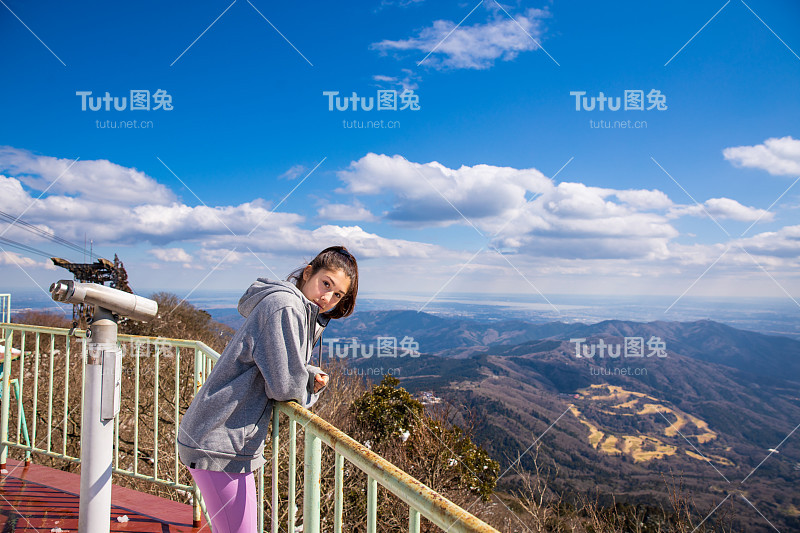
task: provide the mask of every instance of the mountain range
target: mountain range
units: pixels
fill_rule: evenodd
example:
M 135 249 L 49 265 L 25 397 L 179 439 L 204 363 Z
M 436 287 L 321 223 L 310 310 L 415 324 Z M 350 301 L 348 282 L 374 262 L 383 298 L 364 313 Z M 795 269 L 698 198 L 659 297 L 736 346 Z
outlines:
M 497 484 L 501 491 L 513 492 L 532 471 L 549 477 L 551 489 L 563 494 L 594 494 L 598 498 L 667 505 L 670 485 L 681 485 L 699 508 L 709 511 L 729 495 L 740 527 L 749 530 L 800 530 L 800 372 L 800 341 L 736 329 L 711 320 L 687 322 L 640 322 L 611 320 L 592 324 L 554 322 L 536 325 L 517 320 L 478 321 L 407 311 L 368 311 L 355 314 L 347 320 L 331 322 L 325 333 L 325 349 L 334 348 L 328 358 L 345 359 L 353 370 L 377 380 L 390 370 L 410 392 L 441 398 L 457 424 L 469 427 L 476 439 L 507 471 Z M 381 357 L 375 349 L 368 358 L 369 346 L 379 347 L 379 337 L 416 342 L 418 353 Z

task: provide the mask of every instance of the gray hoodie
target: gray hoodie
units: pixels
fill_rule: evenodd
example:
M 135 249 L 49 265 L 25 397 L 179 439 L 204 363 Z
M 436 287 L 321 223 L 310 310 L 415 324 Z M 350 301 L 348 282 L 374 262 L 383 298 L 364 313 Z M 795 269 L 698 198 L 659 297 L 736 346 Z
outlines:
M 319 307 L 307 299 L 295 285 L 289 282 L 259 278 L 239 300 L 238 310 L 247 319 L 224 350 L 205 383 L 201 386 L 180 423 L 177 440 L 180 461 L 191 468 L 239 473 L 253 472 L 266 462 L 263 452 L 271 421 L 274 401 L 294 400 L 306 407 L 313 405 L 320 395 L 314 392 L 314 382 L 316 374 L 324 374 L 320 368 L 309 364 L 313 347 L 327 323 L 327 318 L 319 315 Z

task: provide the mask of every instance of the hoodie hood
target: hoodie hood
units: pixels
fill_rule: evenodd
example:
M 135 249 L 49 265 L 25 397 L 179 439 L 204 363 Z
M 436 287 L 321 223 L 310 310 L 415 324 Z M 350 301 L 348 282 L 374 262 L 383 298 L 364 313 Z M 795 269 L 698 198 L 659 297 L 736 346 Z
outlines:
M 258 278 L 256 282 L 252 283 L 240 299 L 238 306 L 238 310 L 243 317 L 248 317 L 253 310 L 262 299 L 271 294 L 278 292 L 286 292 L 294 294 L 302 300 L 304 304 L 311 303 L 295 285 L 287 281 L 280 281 L 270 280 L 266 278 Z
M 301 300 L 308 310 L 315 310 L 319 309 L 317 305 L 306 298 L 302 291 L 295 286 L 294 283 L 288 281 L 272 280 L 265 278 L 258 278 L 246 291 L 240 299 L 238 306 L 238 310 L 243 317 L 247 318 L 256 306 L 268 295 L 279 292 L 285 292 L 293 294 Z M 316 322 L 323 327 L 327 326 L 330 318 L 320 313 L 315 313 L 317 317 Z

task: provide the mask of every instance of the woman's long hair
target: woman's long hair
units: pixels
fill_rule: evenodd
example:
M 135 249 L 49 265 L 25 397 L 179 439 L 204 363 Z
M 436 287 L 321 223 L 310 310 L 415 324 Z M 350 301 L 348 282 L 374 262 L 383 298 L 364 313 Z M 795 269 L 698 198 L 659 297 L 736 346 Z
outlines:
M 358 266 L 355 257 L 343 246 L 334 246 L 323 249 L 308 265 L 312 266 L 311 276 L 315 275 L 319 270 L 324 269 L 333 271 L 342 270 L 350 280 L 350 286 L 347 292 L 331 311 L 324 314 L 332 319 L 347 317 L 353 313 L 355 307 L 358 288 Z M 303 271 L 307 267 L 303 266 L 295 270 L 288 276 L 286 281 L 293 281 L 298 289 L 302 290 L 305 280 L 303 280 Z

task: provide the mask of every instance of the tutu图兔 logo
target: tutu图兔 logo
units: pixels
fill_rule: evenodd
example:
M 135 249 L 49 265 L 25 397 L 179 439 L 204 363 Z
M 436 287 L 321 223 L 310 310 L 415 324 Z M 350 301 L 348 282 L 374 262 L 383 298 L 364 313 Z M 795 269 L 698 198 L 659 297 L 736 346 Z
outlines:
M 421 355 L 419 351 L 419 343 L 409 336 L 404 336 L 401 340 L 396 337 L 376 337 L 377 345 L 372 343 L 363 343 L 359 342 L 358 337 L 350 337 L 350 344 L 344 344 L 345 339 L 333 338 L 335 339 L 325 339 L 329 356 L 332 358 L 334 354 L 339 358 L 345 358 L 349 356 L 355 358 L 359 357 L 368 359 L 374 356 L 380 358 L 389 357 L 393 358 L 404 357 L 418 358 Z
M 599 358 L 619 358 L 621 355 L 626 358 L 633 357 L 642 358 L 655 356 L 661 358 L 667 357 L 666 344 L 660 337 L 651 336 L 645 344 L 644 337 L 624 337 L 624 345 L 616 344 L 608 344 L 602 338 L 598 340 L 596 344 L 583 344 L 588 340 L 585 338 L 571 338 L 570 342 L 575 344 L 577 358 L 592 358 L 596 356 Z M 645 350 L 645 345 L 647 348 L 647 353 Z
M 172 96 L 162 89 L 157 89 L 153 94 L 148 90 L 131 90 L 128 98 L 125 96 L 120 97 L 116 96 L 111 96 L 107 90 L 104 96 L 92 96 L 92 91 L 76 91 L 76 96 L 81 96 L 81 110 L 84 111 L 88 110 L 97 111 L 103 110 L 108 111 L 144 110 L 148 111 L 161 109 L 167 111 L 173 111 Z
M 571 91 L 570 95 L 575 97 L 575 110 L 578 111 L 618 111 L 621 107 L 626 111 L 642 111 L 655 109 L 659 111 L 667 110 L 666 95 L 662 94 L 660 90 L 652 89 L 645 95 L 644 90 L 624 90 L 624 97 L 616 96 L 617 97 L 606 96 L 602 91 L 596 96 L 585 96 L 587 91 Z M 645 106 L 645 96 L 647 99 L 647 106 Z
M 375 109 L 379 111 L 394 110 L 394 111 L 407 109 L 415 111 L 421 109 L 419 102 L 419 95 L 415 94 L 413 90 L 406 89 L 398 94 L 398 90 L 377 90 L 377 97 L 369 96 L 359 96 L 356 92 L 352 92 L 351 96 L 347 97 L 339 96 L 339 91 L 323 91 L 323 96 L 328 96 L 328 111 L 349 111 L 371 111 Z

